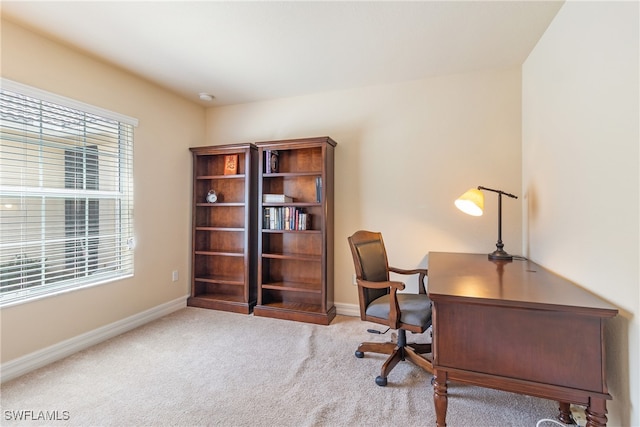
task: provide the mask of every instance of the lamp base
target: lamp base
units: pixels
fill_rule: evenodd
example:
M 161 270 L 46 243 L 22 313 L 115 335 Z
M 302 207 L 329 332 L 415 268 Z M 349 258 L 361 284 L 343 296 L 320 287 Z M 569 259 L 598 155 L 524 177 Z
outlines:
M 495 250 L 495 251 L 487 255 L 490 260 L 513 261 L 513 256 L 509 254 L 503 250 Z

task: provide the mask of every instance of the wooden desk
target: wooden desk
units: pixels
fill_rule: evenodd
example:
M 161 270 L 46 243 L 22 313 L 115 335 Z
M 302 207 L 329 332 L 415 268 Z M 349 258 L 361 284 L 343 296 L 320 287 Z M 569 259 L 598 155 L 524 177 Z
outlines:
M 431 252 L 429 256 L 428 294 L 433 302 L 433 337 L 434 399 L 438 427 L 446 425 L 447 385 L 448 380 L 524 394 L 559 401 L 560 421 L 571 422 L 570 403 L 587 406 L 587 427 L 606 426 L 606 399 L 612 399 L 607 389 L 605 370 L 604 321 L 617 315 L 617 309 L 587 291 L 530 261 L 515 260 L 511 262 L 490 261 L 486 254 L 463 254 Z

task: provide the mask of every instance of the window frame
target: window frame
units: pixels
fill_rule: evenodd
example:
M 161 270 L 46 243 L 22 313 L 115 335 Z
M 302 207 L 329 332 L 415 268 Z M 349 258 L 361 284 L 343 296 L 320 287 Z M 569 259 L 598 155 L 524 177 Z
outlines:
M 65 153 L 61 172 L 64 176 L 64 187 L 30 186 L 13 186 L 0 181 L 0 197 L 21 197 L 40 201 L 44 205 L 47 197 L 51 200 L 63 200 L 65 219 L 61 228 L 66 232 L 68 207 L 77 204 L 81 212 L 94 210 L 104 200 L 113 202 L 116 207 L 114 217 L 124 218 L 124 227 L 116 230 L 112 245 L 105 244 L 109 255 L 131 251 L 114 263 L 115 268 L 106 268 L 67 277 L 61 280 L 49 280 L 45 274 L 47 252 L 44 248 L 48 238 L 41 237 L 40 260 L 20 259 L 21 254 L 17 255 L 14 265 L 7 265 L 8 250 L 15 250 L 15 245 L 26 243 L 14 240 L 4 245 L 0 238 L 0 270 L 19 269 L 22 278 L 26 272 L 32 275 L 15 290 L 6 290 L 11 285 L 8 279 L 0 283 L 6 285 L 0 294 L 0 308 L 6 307 L 131 277 L 134 273 L 134 253 L 133 249 L 134 219 L 133 177 L 134 129 L 139 124 L 137 119 L 3 78 L 0 81 L 0 89 L 82 113 L 83 117 L 96 116 L 102 120 L 117 123 L 117 137 L 104 147 L 114 148 L 118 158 L 110 163 L 117 166 L 118 172 L 112 173 L 120 189 L 106 191 L 97 189 L 97 171 L 92 175 L 87 169 L 90 146 L 79 147 L 64 139 L 59 145 Z M 74 152 L 77 159 L 83 159 L 84 165 L 77 169 L 81 172 L 70 171 L 67 161 L 67 152 Z M 85 219 L 80 218 L 79 230 L 84 220 L 87 230 L 95 226 L 95 220 L 88 215 Z M 47 144 L 41 139 L 30 145 L 24 141 L 17 143 L 41 148 Z M 47 212 L 43 209 L 35 217 L 40 217 L 43 224 L 47 224 Z M 10 140 L 4 138 L 4 120 L 0 119 L 3 143 Z M 98 219 L 99 223 L 109 227 L 115 223 Z M 62 275 L 69 274 L 66 266 L 60 270 Z M 93 160 L 96 170 L 99 161 L 97 155 Z M 92 262 L 87 255 L 84 269 Z M 96 241 L 95 237 L 85 236 L 86 241 Z M 78 180 L 80 188 L 76 182 L 69 185 L 69 179 Z M 122 247 L 122 240 L 126 238 L 126 248 Z M 42 160 L 38 160 L 38 168 L 42 168 Z M 37 123 L 44 124 L 39 115 Z M 121 134 L 123 127 L 128 130 Z M 80 135 L 87 136 L 87 131 Z M 95 179 L 95 183 L 89 181 Z

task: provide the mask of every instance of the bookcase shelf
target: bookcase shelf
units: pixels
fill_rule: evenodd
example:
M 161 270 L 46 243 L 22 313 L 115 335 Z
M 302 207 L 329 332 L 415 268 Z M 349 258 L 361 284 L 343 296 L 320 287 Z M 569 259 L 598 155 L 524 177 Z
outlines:
M 226 206 L 227 207 L 235 206 L 237 207 L 241 207 L 245 206 L 245 203 L 233 203 L 217 202 L 215 203 L 196 203 L 196 206 L 199 207 L 217 208 Z
M 231 252 L 209 251 L 194 251 L 195 255 L 201 255 L 218 256 L 239 257 L 244 257 L 244 253 L 242 252 Z
M 195 278 L 196 281 L 206 283 L 214 283 L 228 285 L 240 286 L 244 286 L 244 280 L 241 278 L 237 278 L 225 276 L 199 276 Z
M 192 254 L 191 294 L 186 305 L 198 307 L 249 314 L 257 302 L 257 256 L 255 248 L 257 244 L 257 188 L 258 150 L 254 144 L 232 144 L 215 146 L 191 148 L 193 163 Z M 210 190 L 215 190 L 218 196 L 216 203 L 208 203 L 206 197 Z M 234 171 L 225 173 L 229 158 L 233 159 Z
M 258 148 L 259 165 L 258 180 L 258 247 L 258 299 L 254 311 L 254 315 L 328 325 L 335 316 L 333 284 L 333 246 L 334 150 L 337 143 L 328 137 L 260 142 L 255 144 Z M 264 203 L 263 194 L 273 194 L 291 197 L 292 201 L 288 203 Z M 272 168 L 273 164 L 266 164 L 274 151 L 277 155 L 277 170 L 267 173 L 268 168 Z M 271 223 L 274 213 L 287 219 L 287 225 Z M 294 217 L 304 213 L 306 229 L 297 229 L 301 225 Z
M 221 179 L 236 179 L 243 180 L 246 178 L 245 174 L 237 174 L 233 175 L 200 175 L 195 177 L 195 179 L 200 180 Z
M 304 261 L 316 261 L 321 262 L 322 260 L 321 256 L 306 255 L 292 254 L 278 254 L 264 253 L 263 251 L 262 257 L 265 258 L 282 259 L 286 259 Z
M 317 284 L 305 283 L 278 282 L 277 282 L 271 283 L 262 284 L 263 289 L 267 289 L 283 291 L 290 292 L 303 292 L 319 294 L 321 291 Z
M 195 227 L 196 231 L 226 231 L 231 232 L 238 231 L 242 232 L 245 231 L 244 228 L 222 227 L 207 227 L 201 226 L 203 227 Z
M 321 230 L 287 230 L 267 229 L 262 229 L 262 233 L 284 234 L 285 233 L 307 234 L 322 234 Z

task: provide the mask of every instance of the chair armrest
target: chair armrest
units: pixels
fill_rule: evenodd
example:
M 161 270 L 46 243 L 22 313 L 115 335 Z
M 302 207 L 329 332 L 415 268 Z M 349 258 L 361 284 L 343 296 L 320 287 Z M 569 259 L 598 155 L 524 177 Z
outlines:
M 396 295 L 398 290 L 405 290 L 405 285 L 403 282 L 395 281 L 373 282 L 360 279 L 356 279 L 358 285 L 366 288 L 381 289 L 389 288 L 390 305 L 389 318 L 389 326 L 393 329 L 398 329 L 400 322 L 400 310 L 398 301 Z
M 360 279 L 355 279 L 358 285 L 366 288 L 379 289 L 391 288 L 391 290 L 395 289 L 396 290 L 404 290 L 405 286 L 404 282 L 394 281 L 373 282 Z
M 395 273 L 408 275 L 411 274 L 424 274 L 425 276 L 429 273 L 427 269 L 402 269 L 395 267 L 389 266 L 389 271 L 391 271 Z
M 428 269 L 402 269 L 394 267 L 389 266 L 388 269 L 392 272 L 405 275 L 419 274 L 419 284 L 418 288 L 419 290 L 419 294 L 426 294 L 426 290 L 424 282 L 425 277 L 428 276 Z

